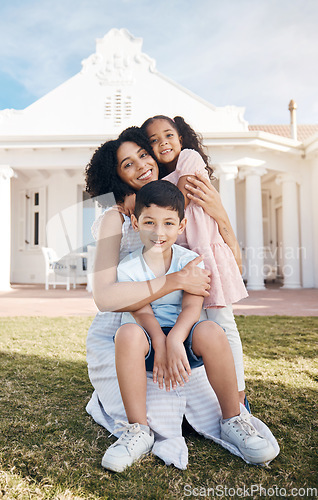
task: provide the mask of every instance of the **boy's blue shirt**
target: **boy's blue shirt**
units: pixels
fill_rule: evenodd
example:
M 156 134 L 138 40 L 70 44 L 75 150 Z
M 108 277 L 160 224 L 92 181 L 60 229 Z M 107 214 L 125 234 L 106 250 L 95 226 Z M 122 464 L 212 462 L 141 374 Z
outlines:
M 145 281 L 154 279 L 156 277 L 145 261 L 142 253 L 143 247 L 126 256 L 119 264 L 117 270 L 117 278 L 119 282 L 128 281 Z M 173 327 L 181 311 L 183 290 L 170 293 L 152 302 L 151 305 L 155 316 L 161 326 L 166 326 Z M 179 271 L 188 263 L 198 256 L 198 254 L 175 243 L 172 247 L 172 259 L 169 269 L 166 274 L 173 273 Z M 136 322 L 132 315 L 125 311 L 122 316 L 122 324 Z M 197 266 L 204 269 L 203 261 Z

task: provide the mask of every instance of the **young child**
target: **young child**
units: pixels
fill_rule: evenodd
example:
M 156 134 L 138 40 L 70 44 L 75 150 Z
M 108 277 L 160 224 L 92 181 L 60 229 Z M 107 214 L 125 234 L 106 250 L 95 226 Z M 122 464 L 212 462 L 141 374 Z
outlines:
M 204 211 L 202 207 L 189 200 L 186 187 L 187 176 L 200 172 L 208 179 L 213 170 L 208 166 L 208 158 L 204 152 L 200 139 L 193 129 L 180 117 L 171 118 L 159 115 L 145 121 L 141 128 L 147 136 L 160 166 L 166 170 L 165 179 L 178 186 L 185 198 L 187 224 L 185 230 L 178 238 L 177 243 L 190 249 L 204 256 L 205 268 L 211 270 L 211 283 L 210 296 L 205 299 L 204 306 L 206 310 L 207 318 L 218 323 L 226 332 L 233 354 L 236 371 L 240 401 L 249 409 L 248 403 L 244 393 L 245 386 L 242 344 L 233 313 L 232 304 L 247 296 L 247 292 L 239 268 L 239 257 L 237 264 L 232 250 L 235 249 L 240 258 L 240 251 L 234 234 L 230 235 L 231 227 L 225 227 L 224 232 L 221 236 L 217 222 Z M 232 248 L 225 242 L 223 238 L 227 239 Z
M 122 324 L 115 334 L 115 353 L 117 377 L 129 424 L 125 425 L 123 433 L 116 443 L 109 447 L 102 460 L 102 465 L 108 469 L 120 472 L 144 455 L 150 452 L 154 441 L 154 435 L 148 425 L 146 410 L 146 371 L 153 371 L 154 382 L 158 379 L 159 386 L 163 387 L 163 378 L 167 390 L 170 390 L 170 380 L 173 389 L 187 381 L 191 375 L 191 368 L 204 365 L 208 379 L 218 398 L 222 412 L 221 431 L 221 439 L 234 444 L 250 463 L 263 463 L 273 459 L 277 454 L 269 441 L 258 433 L 250 421 L 250 415 L 245 409 L 240 412 L 239 402 L 233 357 L 225 333 L 216 323 L 206 320 L 200 321 L 203 298 L 180 291 L 175 291 L 134 312 L 134 317 L 129 313 L 123 313 Z M 184 215 L 184 197 L 177 187 L 166 181 L 154 181 L 141 188 L 136 195 L 135 213 L 132 217 L 132 224 L 135 230 L 139 232 L 143 247 L 126 257 L 118 266 L 118 281 L 145 281 L 181 270 L 190 261 L 197 257 L 196 253 L 175 244 L 177 238 L 184 230 L 186 226 Z

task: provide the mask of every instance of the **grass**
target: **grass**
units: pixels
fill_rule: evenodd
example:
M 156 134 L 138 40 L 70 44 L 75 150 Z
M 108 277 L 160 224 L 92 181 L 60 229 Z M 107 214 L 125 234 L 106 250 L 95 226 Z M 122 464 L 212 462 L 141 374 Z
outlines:
M 92 318 L 1 318 L 1 368 L 0 446 L 0 498 L 8 499 L 177 499 L 201 496 L 212 497 L 211 488 L 217 488 L 218 496 L 237 498 L 242 497 L 242 491 L 235 489 L 255 485 L 268 489 L 268 497 L 288 496 L 292 488 L 304 488 L 296 498 L 313 497 L 305 488 L 318 488 L 317 479 L 317 344 L 318 318 L 304 317 L 276 317 L 238 316 L 237 320 L 244 347 L 247 390 L 254 414 L 264 419 L 278 440 L 281 448 L 281 454 L 266 468 L 250 466 L 220 447 L 192 432 L 188 432 L 186 438 L 189 451 L 189 465 L 186 471 L 164 466 L 158 458 L 151 455 L 122 474 L 114 474 L 106 471 L 99 465 L 105 449 L 116 439 L 108 437 L 108 432 L 94 423 L 84 410 L 92 391 L 88 378 L 85 357 L 85 337 Z M 250 498 L 261 498 L 260 494 L 247 491 Z

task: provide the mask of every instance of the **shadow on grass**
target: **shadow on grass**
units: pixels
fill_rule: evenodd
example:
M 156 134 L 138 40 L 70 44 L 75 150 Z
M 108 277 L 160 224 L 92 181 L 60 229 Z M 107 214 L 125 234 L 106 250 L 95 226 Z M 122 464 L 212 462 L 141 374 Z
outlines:
M 108 432 L 95 424 L 84 410 L 92 391 L 85 362 L 67 362 L 35 356 L 13 354 L 0 357 L 2 371 L 1 428 L 2 469 L 17 474 L 40 487 L 45 494 L 44 498 L 56 498 L 56 491 L 72 490 L 83 498 L 132 498 L 155 499 L 183 498 L 184 485 L 213 487 L 218 484 L 226 484 L 230 487 L 241 486 L 246 483 L 268 485 L 279 484 L 283 487 L 313 485 L 318 444 L 314 428 L 317 423 L 316 392 L 310 389 L 295 390 L 283 384 L 271 384 L 264 380 L 249 381 L 250 396 L 255 415 L 263 418 L 276 436 L 282 449 L 281 455 L 267 468 L 249 466 L 220 447 L 191 432 L 186 437 L 189 449 L 189 469 L 181 472 L 173 467 L 165 467 L 158 458 L 151 456 L 120 475 L 109 473 L 100 467 L 100 461 L 105 449 L 115 440 L 107 438 Z

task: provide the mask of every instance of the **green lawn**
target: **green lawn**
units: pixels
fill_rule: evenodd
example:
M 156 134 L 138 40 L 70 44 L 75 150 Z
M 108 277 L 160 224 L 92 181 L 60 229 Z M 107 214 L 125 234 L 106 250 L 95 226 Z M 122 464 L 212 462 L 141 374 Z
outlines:
M 8 499 L 171 499 L 213 497 L 211 488 L 215 488 L 215 497 L 242 498 L 246 487 L 245 497 L 261 499 L 261 494 L 249 489 L 263 487 L 272 498 L 288 496 L 292 488 L 302 488 L 294 498 L 317 498 L 306 488 L 318 488 L 317 431 L 317 358 L 318 318 L 304 317 L 276 317 L 238 316 L 237 320 L 244 347 L 247 391 L 254 415 L 264 419 L 279 441 L 281 453 L 267 468 L 248 465 L 212 442 L 188 431 L 186 437 L 189 450 L 189 466 L 185 472 L 164 465 L 157 457 L 150 456 L 120 475 L 107 472 L 99 465 L 105 449 L 116 439 L 108 437 L 108 432 L 94 423 L 84 410 L 92 390 L 88 377 L 85 356 L 85 337 L 92 318 L 1 318 L 0 353 L 1 357 L 0 458 L 0 498 Z

